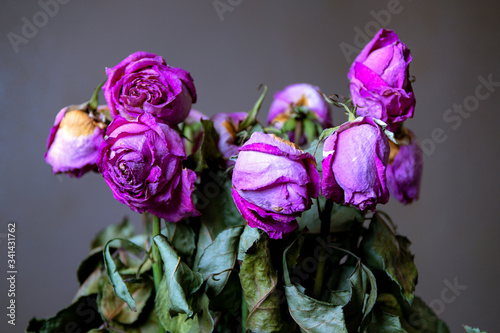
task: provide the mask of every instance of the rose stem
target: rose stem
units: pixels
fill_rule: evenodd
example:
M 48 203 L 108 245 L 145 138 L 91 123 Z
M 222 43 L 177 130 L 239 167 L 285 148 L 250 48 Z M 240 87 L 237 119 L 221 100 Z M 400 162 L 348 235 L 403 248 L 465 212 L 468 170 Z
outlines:
M 319 245 L 320 249 L 318 261 L 318 266 L 314 286 L 314 295 L 316 299 L 320 299 L 322 288 L 324 276 L 327 257 L 326 252 L 324 245 Z M 327 238 L 330 231 L 330 226 L 331 214 L 333 206 L 333 202 L 327 199 L 324 207 L 321 213 L 320 218 L 321 221 L 320 236 L 324 238 L 324 244 L 326 244 Z
M 192 154 L 193 153 L 194 143 L 194 134 L 192 129 L 191 126 L 187 125 L 185 125 L 183 129 L 183 134 L 187 139 L 183 142 L 185 142 L 185 149 L 188 155 Z
M 162 264 L 161 257 L 158 248 L 153 240 L 152 242 L 153 264 L 153 273 L 155 289 L 156 293 L 158 293 L 160 284 L 162 277 Z M 160 234 L 161 226 L 161 219 L 155 215 L 153 215 L 152 234 L 152 238 Z M 158 332 L 163 333 L 165 332 L 160 322 L 158 324 Z
M 149 234 L 149 217 L 147 212 L 145 212 L 142 214 L 142 218 L 144 234 L 147 235 Z
M 154 241 L 152 242 L 153 264 L 153 272 L 155 288 L 156 292 L 158 292 L 162 276 L 162 263 L 160 254 L 159 250 Z M 152 238 L 160 234 L 161 226 L 161 219 L 153 214 L 152 234 Z
M 302 120 L 298 120 L 294 131 L 294 143 L 298 146 L 300 146 L 300 143 L 303 132 L 303 129 Z

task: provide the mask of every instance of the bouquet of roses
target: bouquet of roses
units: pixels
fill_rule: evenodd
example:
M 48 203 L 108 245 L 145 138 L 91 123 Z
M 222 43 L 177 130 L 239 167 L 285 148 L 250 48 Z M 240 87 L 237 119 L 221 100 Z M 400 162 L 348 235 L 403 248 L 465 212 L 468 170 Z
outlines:
M 88 102 L 62 108 L 49 135 L 45 158 L 55 172 L 79 177 L 91 170 L 100 172 L 117 200 L 144 216 L 144 233 L 138 235 L 128 220 L 105 228 L 92 240 L 90 254 L 80 265 L 77 276 L 80 286 L 73 303 L 53 317 L 45 320 L 31 319 L 27 332 L 338 332 L 448 332 L 448 328 L 414 293 L 417 277 L 409 240 L 397 234 L 393 222 L 377 206 L 388 202 L 390 196 L 407 205 L 418 198 L 422 169 L 422 151 L 414 135 L 403 123 L 414 114 L 415 101 L 409 73 L 410 52 L 393 31 L 381 30 L 356 58 L 349 72 L 351 97 L 327 96 L 311 84 L 294 84 L 275 94 L 265 127 L 256 118 L 266 93 L 266 86 L 250 112 L 219 113 L 210 118 L 191 108 L 196 101 L 196 90 L 190 75 L 185 69 L 172 67 L 156 54 L 136 52 L 106 71 L 107 79 L 102 87 L 107 105 L 98 105 L 99 87 Z M 345 121 L 331 115 L 337 106 L 348 116 Z

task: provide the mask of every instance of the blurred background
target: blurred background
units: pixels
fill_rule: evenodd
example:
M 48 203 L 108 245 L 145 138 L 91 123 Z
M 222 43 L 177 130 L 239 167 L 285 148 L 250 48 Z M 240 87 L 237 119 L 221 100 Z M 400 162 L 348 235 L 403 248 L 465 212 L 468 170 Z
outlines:
M 53 175 L 43 158 L 47 137 L 57 112 L 66 105 L 80 103 L 88 99 L 96 85 L 105 79 L 105 67 L 112 67 L 132 52 L 140 50 L 161 54 L 170 65 L 187 69 L 195 80 L 199 98 L 194 107 L 207 114 L 250 110 L 259 94 L 257 87 L 262 83 L 268 85 L 269 91 L 259 118 L 264 120 L 274 92 L 292 83 L 305 82 L 317 85 L 326 93 L 348 95 L 347 71 L 357 52 L 382 27 L 393 29 L 410 49 L 413 59 L 410 70 L 416 79 L 413 85 L 417 102 L 415 118 L 406 123 L 420 139 L 426 154 L 420 201 L 406 207 L 393 200 L 382 209 L 391 215 L 401 234 L 409 237 L 419 272 L 419 282 L 416 291 L 449 325 L 453 332 L 461 332 L 464 323 L 494 332 L 498 322 L 500 231 L 499 213 L 500 161 L 499 153 L 500 55 L 500 3 L 494 0 L 470 1 L 414 1 L 408 0 L 344 1 L 228 0 L 186 1 L 72 1 L 68 0 L 4 1 L 0 5 L 0 189 L 0 307 L 0 332 L 22 332 L 31 317 L 49 317 L 70 303 L 77 289 L 76 270 L 80 261 L 87 255 L 91 239 L 102 228 L 129 215 L 139 231 L 140 217 L 115 200 L 100 174 L 88 174 L 79 179 Z M 16 223 L 17 244 L 16 327 L 7 325 L 7 227 L 12 222 Z M 337 124 L 346 120 L 341 109 L 335 109 L 334 120 Z

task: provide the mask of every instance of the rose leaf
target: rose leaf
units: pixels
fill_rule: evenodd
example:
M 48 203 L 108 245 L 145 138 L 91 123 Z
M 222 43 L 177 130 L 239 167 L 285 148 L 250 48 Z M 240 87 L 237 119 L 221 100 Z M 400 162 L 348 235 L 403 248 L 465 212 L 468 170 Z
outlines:
M 128 289 L 128 288 L 120 274 L 116 265 L 110 253 L 110 243 L 116 241 L 121 241 L 122 247 L 126 247 L 141 251 L 144 251 L 144 249 L 132 242 L 128 240 L 119 238 L 115 238 L 108 241 L 104 247 L 103 252 L 104 262 L 107 274 L 110 282 L 116 295 L 126 302 L 132 311 L 136 311 L 136 307 L 135 302 Z
M 198 271 L 202 274 L 203 279 L 207 281 L 206 290 L 209 296 L 212 297 L 218 295 L 222 290 L 226 284 L 232 270 L 236 262 L 240 235 L 243 231 L 243 226 L 238 226 L 227 229 L 220 233 L 216 238 L 213 243 L 208 246 L 202 254 L 198 267 Z
M 418 272 L 413 260 L 413 255 L 409 252 L 410 241 L 405 237 L 396 235 L 394 230 L 383 220 L 380 213 L 375 213 L 369 227 L 368 233 L 364 238 L 360 246 L 363 251 L 363 257 L 367 266 L 377 270 L 383 270 L 399 287 L 402 296 L 410 305 L 414 297 L 414 291 L 418 276 Z
M 188 315 L 191 319 L 194 314 L 192 303 L 193 294 L 197 291 L 203 283 L 203 278 L 200 273 L 192 271 L 181 259 L 163 235 L 156 235 L 153 240 L 158 247 L 163 262 L 164 270 L 164 275 L 161 284 L 165 284 L 168 291 L 168 296 L 162 293 L 157 293 L 156 303 L 161 302 L 164 308 L 166 307 L 171 314 L 183 313 Z
M 255 245 L 254 252 L 246 254 L 240 269 L 240 280 L 247 305 L 249 311 L 246 324 L 247 329 L 257 332 L 275 332 L 280 330 L 282 326 L 280 307 L 280 299 L 279 295 L 276 291 L 276 287 L 278 282 L 278 274 L 272 265 L 269 244 L 269 239 L 267 234 L 262 234 L 260 238 Z
M 98 327 L 102 325 L 102 320 L 97 308 L 97 302 L 96 304 L 97 295 L 92 295 L 81 297 L 74 302 L 69 306 L 61 310 L 53 317 L 46 319 L 31 319 L 26 330 L 27 333 L 42 333 L 61 332 L 78 329 L 85 332 Z

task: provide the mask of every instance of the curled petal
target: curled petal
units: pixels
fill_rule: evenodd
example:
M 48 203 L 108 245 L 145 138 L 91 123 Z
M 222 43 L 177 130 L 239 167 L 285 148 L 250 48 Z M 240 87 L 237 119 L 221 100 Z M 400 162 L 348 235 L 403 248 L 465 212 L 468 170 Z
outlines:
M 390 130 L 396 130 L 400 123 L 413 116 L 415 104 L 415 99 L 409 76 L 409 65 L 412 59 L 408 48 L 399 39 L 393 31 L 382 29 L 365 47 L 353 63 L 348 74 L 352 100 L 354 104 L 358 106 L 357 112 L 358 116 L 368 116 L 379 119 L 387 123 Z
M 113 116 L 121 115 L 130 121 L 145 112 L 172 126 L 181 122 L 188 116 L 192 103 L 196 103 L 196 92 L 193 80 L 188 72 L 181 68 L 175 68 L 167 65 L 163 58 L 154 54 L 143 52 L 135 52 L 114 67 L 106 69 L 108 79 L 103 87 L 104 95 L 109 106 L 110 112 Z
M 53 173 L 66 173 L 71 176 L 80 177 L 87 172 L 93 170 L 98 170 L 96 165 L 99 154 L 99 147 L 104 140 L 105 124 L 99 122 L 90 117 L 86 110 L 73 109 L 69 110 L 67 106 L 57 114 L 54 125 L 51 130 L 47 142 L 47 151 L 45 154 L 45 161 L 52 166 Z
M 374 210 L 378 203 L 383 204 L 387 203 L 389 198 L 386 179 L 386 169 L 388 162 L 389 150 L 388 139 L 371 117 L 360 117 L 353 121 L 344 124 L 331 136 L 326 139 L 323 150 L 324 158 L 322 163 L 323 171 L 322 194 L 335 202 L 352 205 L 362 210 Z
M 116 199 L 138 213 L 148 212 L 172 222 L 177 222 L 186 217 L 199 214 L 193 204 L 192 197 L 196 175 L 192 170 L 184 169 L 181 162 L 186 156 L 182 140 L 175 130 L 164 124 L 158 122 L 151 114 L 145 113 L 132 121 L 120 116 L 115 117 L 109 127 L 106 141 L 101 145 L 98 166 L 103 175 L 106 182 L 110 187 Z
M 270 135 L 259 132 L 254 132 L 251 137 L 239 150 L 239 154 L 233 172 L 233 197 L 238 209 L 250 226 L 259 228 L 267 232 L 271 238 L 282 238 L 298 227 L 296 218 L 312 206 L 312 198 L 317 197 L 319 191 L 320 179 L 314 159 L 311 155 L 301 150 L 295 145 L 274 135 Z

